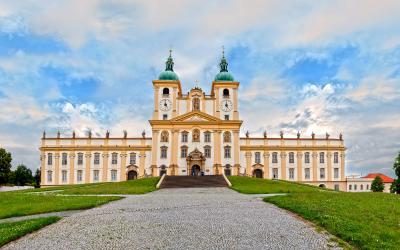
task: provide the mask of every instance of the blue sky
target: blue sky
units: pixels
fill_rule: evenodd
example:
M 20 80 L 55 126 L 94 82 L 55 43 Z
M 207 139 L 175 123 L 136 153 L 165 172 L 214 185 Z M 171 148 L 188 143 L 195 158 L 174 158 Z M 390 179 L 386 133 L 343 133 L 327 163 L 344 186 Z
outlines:
M 42 130 L 54 135 L 59 129 L 64 135 L 70 135 L 73 129 L 82 136 L 89 128 L 101 137 L 108 128 L 113 135 L 120 135 L 125 128 L 130 135 L 139 135 L 143 129 L 150 133 L 148 122 L 152 109 L 152 82 L 164 68 L 168 50 L 172 46 L 175 66 L 185 92 L 198 83 L 206 92 L 210 92 L 211 82 L 217 72 L 223 44 L 231 72 L 240 83 L 240 112 L 244 121 L 242 135 L 248 129 L 252 135 L 261 135 L 264 129 L 276 137 L 281 129 L 289 136 L 294 136 L 298 130 L 309 136 L 313 131 L 321 137 L 327 132 L 336 137 L 343 132 L 347 148 L 347 174 L 377 172 L 393 175 L 392 167 L 394 158 L 400 149 L 400 18 L 400 1 L 378 1 L 362 0 L 346 1 L 209 1 L 148 1 L 100 0 L 40 1 L 40 5 L 32 1 L 0 1 L 0 145 L 13 153 L 13 165 L 23 163 L 33 169 L 39 166 L 39 144 Z

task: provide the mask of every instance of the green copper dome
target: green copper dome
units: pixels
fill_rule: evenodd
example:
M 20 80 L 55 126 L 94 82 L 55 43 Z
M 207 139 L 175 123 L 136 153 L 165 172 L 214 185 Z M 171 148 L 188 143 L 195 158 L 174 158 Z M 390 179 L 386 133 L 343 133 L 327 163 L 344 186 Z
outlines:
M 173 67 L 174 63 L 171 54 L 172 51 L 170 49 L 170 54 L 166 62 L 166 67 L 165 71 L 161 72 L 159 75 L 158 79 L 161 80 L 171 80 L 178 81 L 179 79 L 178 75 L 173 71 Z
M 219 81 L 234 81 L 234 77 L 228 71 L 228 64 L 226 59 L 224 55 L 224 50 L 223 53 L 220 64 L 220 71 L 215 77 L 214 81 L 218 82 Z

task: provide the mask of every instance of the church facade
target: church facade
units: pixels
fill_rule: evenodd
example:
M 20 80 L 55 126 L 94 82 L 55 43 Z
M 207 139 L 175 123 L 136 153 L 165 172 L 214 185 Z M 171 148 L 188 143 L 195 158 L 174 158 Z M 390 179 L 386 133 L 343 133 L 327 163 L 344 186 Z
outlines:
M 277 179 L 300 182 L 346 191 L 345 166 L 345 148 L 342 136 L 333 139 L 327 134 L 321 138 L 317 138 L 314 133 L 309 137 L 302 137 L 299 132 L 296 137 L 285 137 L 282 131 L 278 138 L 270 138 L 265 131 L 260 137 L 251 137 L 247 131 L 245 137 L 239 137 L 242 123 L 238 109 L 239 84 L 228 71 L 228 64 L 223 54 L 220 64 L 220 70 L 212 83 L 210 93 L 206 94 L 202 89 L 196 87 L 183 94 L 180 81 L 173 69 L 174 62 L 170 54 L 167 60 L 165 69 L 153 83 L 154 97 L 154 110 L 150 122 L 152 133 L 150 138 L 143 132 L 141 137 L 133 138 L 128 136 L 126 131 L 122 137 L 111 137 L 109 132 L 102 138 L 94 137 L 90 134 L 86 137 L 76 137 L 74 132 L 71 137 L 61 137 L 59 132 L 56 137 L 47 137 L 43 134 L 40 150 L 41 154 L 41 184 L 45 186 L 120 181 L 153 176 L 170 175 L 246 175 L 260 178 Z

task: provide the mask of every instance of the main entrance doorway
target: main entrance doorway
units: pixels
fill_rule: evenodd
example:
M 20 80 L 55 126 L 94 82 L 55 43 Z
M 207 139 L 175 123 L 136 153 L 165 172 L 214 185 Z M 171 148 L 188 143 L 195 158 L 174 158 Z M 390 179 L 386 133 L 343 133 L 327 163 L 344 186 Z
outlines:
M 199 165 L 193 165 L 191 169 L 191 175 L 197 176 L 201 174 L 201 169 Z
M 259 178 L 263 178 L 263 173 L 261 169 L 255 169 L 253 172 L 253 177 Z
M 128 178 L 126 179 L 131 180 L 137 179 L 137 172 L 133 170 L 132 170 L 128 172 Z

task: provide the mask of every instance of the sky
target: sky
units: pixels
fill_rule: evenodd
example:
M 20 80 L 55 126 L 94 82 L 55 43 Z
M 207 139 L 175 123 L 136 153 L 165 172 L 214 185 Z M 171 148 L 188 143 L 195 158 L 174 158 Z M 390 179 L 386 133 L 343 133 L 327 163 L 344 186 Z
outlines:
M 394 177 L 392 169 L 394 159 L 400 149 L 400 0 L 285 1 L 233 0 L 202 1 L 176 0 L 164 1 L 90 0 L 24 0 L 0 0 L 0 146 L 12 152 L 14 166 L 23 163 L 33 170 L 39 167 L 39 146 L 43 129 L 52 137 L 60 130 L 63 136 L 70 136 L 73 130 L 82 137 L 91 129 L 95 136 L 104 136 L 106 130 L 111 130 L 111 136 L 120 136 L 126 129 L 129 136 L 139 136 L 145 129 L 149 135 L 151 131 L 148 121 L 152 114 L 153 104 L 152 82 L 165 67 L 168 50 L 172 48 L 175 68 L 185 93 L 197 84 L 208 94 L 217 71 L 223 45 L 229 65 L 229 70 L 240 84 L 239 109 L 243 122 L 242 135 L 248 130 L 251 136 L 261 136 L 265 129 L 270 136 L 278 136 L 281 130 L 289 137 L 295 137 L 298 130 L 306 137 L 313 132 L 322 137 L 327 131 L 333 138 L 342 133 L 345 141 L 347 174 L 364 174 L 377 171 Z

